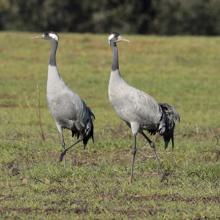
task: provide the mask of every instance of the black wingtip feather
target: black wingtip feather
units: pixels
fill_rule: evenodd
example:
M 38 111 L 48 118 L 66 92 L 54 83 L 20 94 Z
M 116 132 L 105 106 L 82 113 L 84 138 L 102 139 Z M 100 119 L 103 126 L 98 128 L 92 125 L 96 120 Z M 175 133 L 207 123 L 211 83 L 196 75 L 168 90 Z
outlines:
M 83 140 L 84 148 L 85 148 L 90 138 L 92 138 L 92 139 L 94 143 L 94 136 L 93 138 L 94 130 L 93 122 L 91 119 L 88 123 L 88 127 L 86 132 L 83 138 Z
M 90 138 L 92 138 L 93 144 L 94 142 L 94 129 L 93 120 L 95 120 L 95 116 L 94 114 L 88 106 L 88 109 L 90 116 L 89 120 L 86 126 L 86 129 L 85 134 L 83 138 L 84 150 Z
M 95 116 L 94 114 L 89 107 L 86 106 L 87 122 L 86 120 L 85 126 L 84 128 L 80 130 L 75 126 L 74 125 L 71 129 L 72 133 L 72 137 L 76 136 L 76 137 L 78 140 L 80 136 L 82 138 L 83 146 L 84 144 L 84 149 L 85 149 L 88 142 L 91 137 L 94 144 L 94 129 L 93 120 L 95 120 Z
M 179 114 L 175 109 L 175 108 L 171 106 L 166 103 L 161 103 L 159 104 L 162 110 L 162 122 L 165 127 L 165 131 L 161 134 L 163 137 L 165 145 L 165 148 L 166 150 L 171 139 L 172 143 L 172 150 L 174 147 L 174 132 L 176 120 L 180 122 L 180 118 Z

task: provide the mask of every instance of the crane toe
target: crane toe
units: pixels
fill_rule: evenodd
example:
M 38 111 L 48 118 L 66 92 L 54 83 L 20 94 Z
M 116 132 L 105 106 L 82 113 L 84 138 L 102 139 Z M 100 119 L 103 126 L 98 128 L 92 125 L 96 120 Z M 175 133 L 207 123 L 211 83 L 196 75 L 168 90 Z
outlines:
M 62 162 L 65 155 L 66 155 L 67 149 L 65 150 L 60 154 L 59 161 Z

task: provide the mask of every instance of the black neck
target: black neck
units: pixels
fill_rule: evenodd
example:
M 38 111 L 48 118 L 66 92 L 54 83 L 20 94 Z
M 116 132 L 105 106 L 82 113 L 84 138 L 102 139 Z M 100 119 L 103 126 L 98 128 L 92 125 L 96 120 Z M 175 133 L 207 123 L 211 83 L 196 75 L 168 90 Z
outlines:
M 118 49 L 116 43 L 114 42 L 112 43 L 111 44 L 113 55 L 112 67 L 112 71 L 114 71 L 118 69 L 119 69 L 118 53 Z
M 49 65 L 54 66 L 56 66 L 56 52 L 58 44 L 58 42 L 56 40 L 52 39 L 51 42 L 51 49 L 50 54 Z

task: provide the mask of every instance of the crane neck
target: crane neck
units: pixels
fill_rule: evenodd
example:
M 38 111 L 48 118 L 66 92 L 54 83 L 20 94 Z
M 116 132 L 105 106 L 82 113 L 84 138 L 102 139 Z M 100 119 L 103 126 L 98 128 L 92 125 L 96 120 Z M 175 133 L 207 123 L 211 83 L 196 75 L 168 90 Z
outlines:
M 56 66 L 56 54 L 58 43 L 56 40 L 52 39 L 51 42 L 51 49 L 50 54 L 49 65 L 54 66 Z
M 119 63 L 118 54 L 118 50 L 117 46 L 115 42 L 111 43 L 111 44 L 113 56 L 112 65 L 112 71 L 114 71 L 118 69 L 119 69 Z

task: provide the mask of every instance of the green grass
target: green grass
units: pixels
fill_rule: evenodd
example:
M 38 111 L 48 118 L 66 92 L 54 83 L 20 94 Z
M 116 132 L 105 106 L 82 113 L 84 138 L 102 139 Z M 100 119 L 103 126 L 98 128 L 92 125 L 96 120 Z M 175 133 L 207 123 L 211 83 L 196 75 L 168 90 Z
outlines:
M 0 32 L 0 146 L 1 150 L 0 165 L 0 217 L 7 219 L 106 219 L 216 219 L 220 217 L 220 141 L 220 97 L 219 62 L 220 38 L 188 37 L 125 36 L 131 40 L 130 44 L 123 43 L 119 44 L 120 60 L 120 67 L 124 78 L 131 84 L 149 93 L 159 101 L 167 102 L 174 105 L 181 115 L 181 121 L 176 130 L 176 145 L 173 153 L 170 147 L 166 152 L 161 138 L 156 142 L 159 154 L 168 177 L 161 183 L 152 151 L 142 137 L 138 137 L 138 150 L 135 168 L 135 182 L 131 185 L 128 181 L 130 173 L 131 151 L 131 137 L 129 129 L 119 119 L 108 102 L 107 89 L 111 63 L 111 50 L 107 43 L 107 35 L 71 34 L 60 34 L 60 40 L 57 57 L 59 70 L 65 82 L 85 100 L 95 113 L 95 145 L 90 142 L 86 150 L 80 145 L 69 152 L 66 158 L 66 168 L 58 162 L 60 151 L 59 140 L 55 125 L 47 109 L 45 94 L 46 87 L 48 58 L 50 46 L 48 42 L 30 39 L 33 34 L 26 33 Z M 42 141 L 38 111 L 39 92 L 40 94 L 40 108 L 42 120 L 42 127 L 46 140 Z M 67 144 L 72 143 L 70 132 L 66 131 L 65 135 Z

